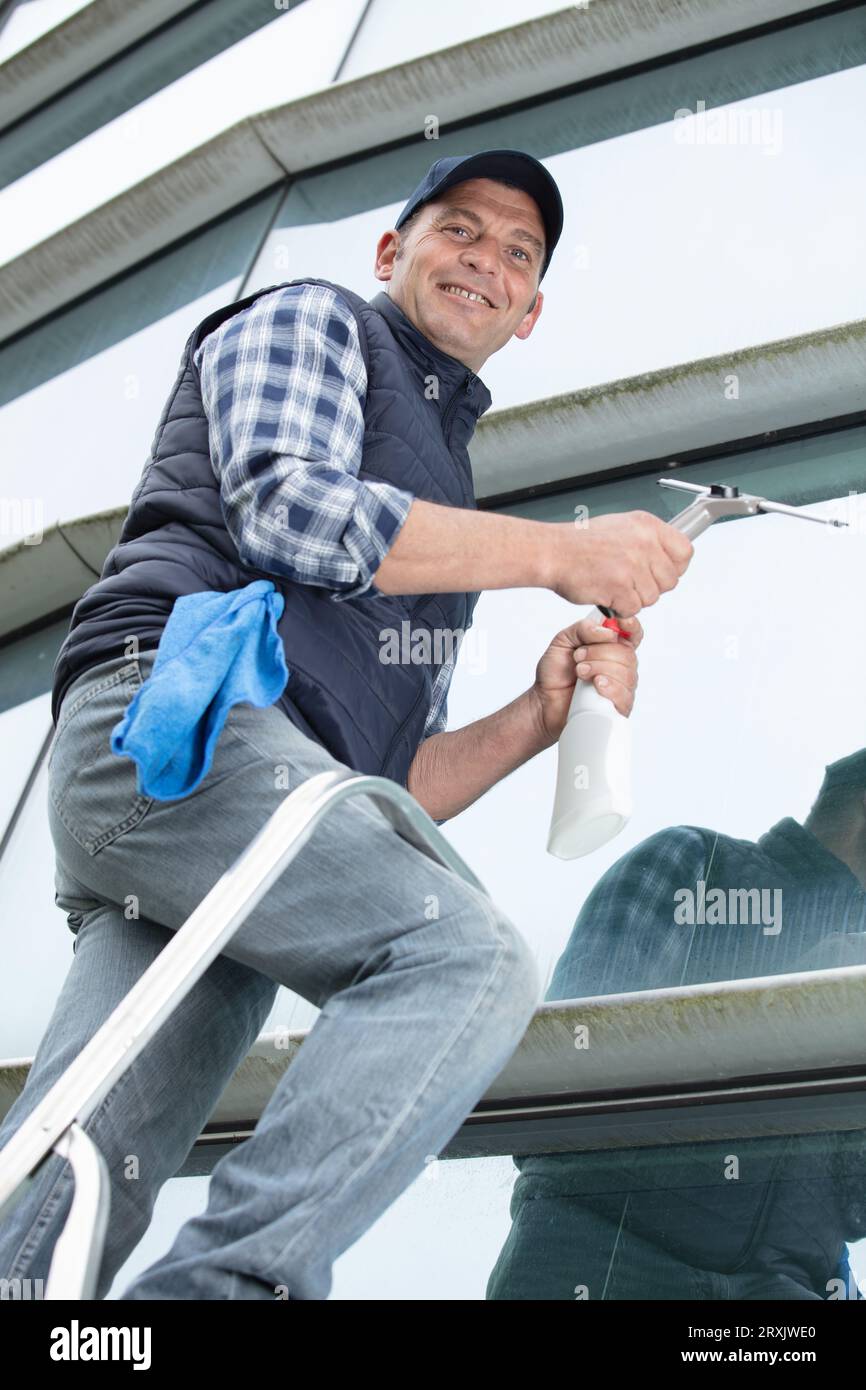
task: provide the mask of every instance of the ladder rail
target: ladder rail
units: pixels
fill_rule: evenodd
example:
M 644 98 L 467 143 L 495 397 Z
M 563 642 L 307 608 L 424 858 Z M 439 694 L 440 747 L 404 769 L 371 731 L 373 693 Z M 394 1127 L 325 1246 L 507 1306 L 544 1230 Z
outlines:
M 74 1270 L 71 1246 L 66 1238 L 70 1216 L 58 1241 L 45 1294 L 46 1298 L 91 1297 L 101 1259 L 107 1213 L 107 1171 L 102 1157 L 82 1126 L 249 914 L 298 853 L 323 817 L 348 798 L 363 794 L 369 796 L 400 835 L 489 899 L 489 892 L 411 794 L 392 779 L 337 769 L 314 775 L 288 795 L 231 867 L 223 874 L 71 1064 L 0 1151 L 0 1218 L 15 1205 L 28 1179 L 54 1150 L 72 1162 L 77 1187 L 79 1174 L 86 1174 L 89 1193 L 84 1205 L 98 1228 L 81 1270 Z M 100 1162 L 104 1170 L 101 1194 L 96 1175 Z
M 110 1177 L 104 1157 L 96 1144 L 77 1123 L 72 1123 L 53 1148 L 70 1162 L 73 1179 L 73 1199 L 62 1231 L 55 1244 L 43 1299 L 94 1299 L 102 1259 L 110 1209 Z

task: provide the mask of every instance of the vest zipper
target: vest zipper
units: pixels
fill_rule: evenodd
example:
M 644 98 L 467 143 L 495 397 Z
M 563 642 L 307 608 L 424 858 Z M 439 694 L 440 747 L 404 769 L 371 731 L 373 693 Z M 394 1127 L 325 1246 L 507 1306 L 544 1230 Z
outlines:
M 442 419 L 442 428 L 447 442 L 447 427 L 451 416 L 462 393 L 471 394 L 474 389 L 474 385 L 476 378 L 474 373 L 469 372 L 464 379 L 460 386 L 455 391 L 452 400 L 447 407 Z

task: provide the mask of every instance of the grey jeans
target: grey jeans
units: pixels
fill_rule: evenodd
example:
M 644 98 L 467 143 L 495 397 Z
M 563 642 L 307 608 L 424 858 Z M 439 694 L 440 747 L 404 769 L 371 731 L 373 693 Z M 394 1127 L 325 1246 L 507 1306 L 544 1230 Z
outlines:
M 269 1014 L 280 983 L 321 1009 L 297 1056 L 280 1079 L 250 1138 L 221 1158 L 213 1169 L 206 1212 L 185 1222 L 170 1249 L 123 1292 L 122 1299 L 328 1298 L 333 1260 L 363 1234 L 447 1143 L 516 1050 L 542 994 L 535 958 L 515 926 L 486 896 L 403 840 L 367 797 L 343 801 L 319 825 L 299 853 L 84 1125 L 106 1158 L 111 1178 L 111 1214 L 96 1296 L 101 1299 L 148 1225 L 159 1188 L 176 1173 Z M 94 666 L 67 689 L 50 753 L 48 811 L 56 855 L 55 899 L 75 933 L 73 961 L 24 1088 L 0 1128 L 1 1148 L 290 791 L 319 771 L 344 766 L 296 729 L 278 707 L 233 706 L 219 738 L 212 766 L 195 792 L 178 802 L 159 802 L 138 793 L 136 764 L 111 752 L 109 735 L 153 665 L 153 651 Z M 71 1170 L 66 1160 L 52 1153 L 0 1227 L 0 1278 L 44 1278 L 72 1198 Z

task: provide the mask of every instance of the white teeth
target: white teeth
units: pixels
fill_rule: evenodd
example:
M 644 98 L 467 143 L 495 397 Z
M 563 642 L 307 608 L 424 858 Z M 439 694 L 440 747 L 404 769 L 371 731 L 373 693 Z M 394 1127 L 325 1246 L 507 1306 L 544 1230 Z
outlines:
M 483 303 L 488 307 L 492 307 L 489 300 L 482 295 L 475 293 L 471 293 L 459 287 L 451 285 L 442 286 L 446 292 L 454 294 L 459 294 L 467 298 Z

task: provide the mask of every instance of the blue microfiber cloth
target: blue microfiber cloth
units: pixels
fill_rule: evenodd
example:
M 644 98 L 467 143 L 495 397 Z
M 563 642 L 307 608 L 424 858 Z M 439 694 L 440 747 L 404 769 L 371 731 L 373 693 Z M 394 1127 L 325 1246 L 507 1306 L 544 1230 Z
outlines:
M 152 670 L 111 732 L 112 752 L 132 758 L 138 766 L 138 792 L 162 801 L 178 800 L 194 791 L 210 769 L 214 748 L 231 706 L 242 701 L 261 708 L 276 702 L 290 678 L 276 624 L 284 609 L 284 598 L 270 581 L 260 580 L 230 592 L 206 591 L 178 597 L 163 631 Z

